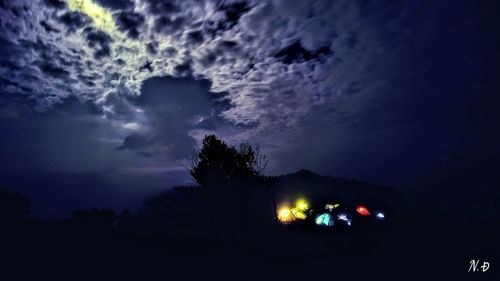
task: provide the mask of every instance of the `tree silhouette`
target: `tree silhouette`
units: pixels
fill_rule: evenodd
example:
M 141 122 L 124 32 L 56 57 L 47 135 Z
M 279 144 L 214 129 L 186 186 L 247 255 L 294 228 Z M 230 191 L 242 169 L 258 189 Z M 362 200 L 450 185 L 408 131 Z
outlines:
M 238 151 L 235 147 L 229 146 L 223 141 L 219 139 L 214 135 L 207 135 L 203 140 L 203 145 L 201 150 L 198 154 L 194 156 L 190 172 L 192 176 L 202 187 L 217 188 L 222 188 L 230 186 L 238 186 L 240 187 L 244 185 L 253 184 L 262 179 L 267 163 L 266 158 L 260 154 L 260 147 L 257 145 L 253 146 L 247 142 L 241 143 Z
M 267 160 L 260 152 L 260 147 L 257 145 L 253 146 L 247 142 L 241 143 L 238 149 L 225 143 L 214 135 L 207 135 L 203 140 L 203 145 L 199 153 L 195 154 L 192 160 L 190 174 L 199 184 L 201 188 L 205 205 L 207 206 L 213 227 L 220 231 L 224 228 L 225 232 L 228 228 L 241 230 L 245 227 L 246 205 L 246 201 L 249 193 L 253 187 L 262 186 L 265 182 L 266 177 L 263 174 L 267 164 Z
M 30 214 L 31 204 L 29 200 L 23 195 L 19 193 L 0 190 L 0 222 L 14 222 L 21 221 L 27 218 Z
M 114 226 L 115 214 L 112 209 L 92 209 L 88 210 L 84 209 L 74 210 L 72 216 L 71 221 L 72 225 L 77 232 L 88 234 L 97 234 L 101 235 L 112 230 Z

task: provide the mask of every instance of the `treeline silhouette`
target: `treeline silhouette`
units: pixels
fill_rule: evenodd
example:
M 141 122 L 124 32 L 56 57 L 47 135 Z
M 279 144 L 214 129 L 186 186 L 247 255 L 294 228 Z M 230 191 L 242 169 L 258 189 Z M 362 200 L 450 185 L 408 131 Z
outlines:
M 0 225 L 2 229 L 3 242 L 16 240 L 22 244 L 28 240 L 35 241 L 51 241 L 57 247 L 79 247 L 88 243 L 120 243 L 124 241 L 147 244 L 153 241 L 175 241 L 182 235 L 184 242 L 189 237 L 199 237 L 191 239 L 189 243 L 173 243 L 170 249 L 176 248 L 181 251 L 187 248 L 195 249 L 200 244 L 206 245 L 215 244 L 225 247 L 233 247 L 243 243 L 249 222 L 248 217 L 262 217 L 266 223 L 272 224 L 274 220 L 274 211 L 271 199 L 272 178 L 263 175 L 267 163 L 258 146 L 243 142 L 237 147 L 231 146 L 213 135 L 204 137 L 202 149 L 193 155 L 190 170 L 192 177 L 198 182 L 198 186 L 184 186 L 171 188 L 158 196 L 148 199 L 138 211 L 132 212 L 125 210 L 118 213 L 111 209 L 88 209 L 74 210 L 70 217 L 62 220 L 41 220 L 30 216 L 31 203 L 23 194 L 9 191 L 0 191 Z
M 306 170 L 278 177 L 264 176 L 266 160 L 258 147 L 245 142 L 234 148 L 212 135 L 204 137 L 202 149 L 193 155 L 190 172 L 199 185 L 175 187 L 145 201 L 138 211 L 103 209 L 89 209 L 75 210 L 70 217 L 60 220 L 41 220 L 31 216 L 31 202 L 23 194 L 0 189 L 0 251 L 12 265 L 24 267 L 33 266 L 60 271 L 82 272 L 82 268 L 107 270 L 117 274 L 139 267 L 143 275 L 154 267 L 167 277 L 175 272 L 185 279 L 194 274 L 203 276 L 215 268 L 218 274 L 236 271 L 236 281 L 240 276 L 262 278 L 261 272 L 275 273 L 282 277 L 288 275 L 295 277 L 302 270 L 307 277 L 313 271 L 322 276 L 331 276 L 332 272 L 338 277 L 355 273 L 369 277 L 375 272 L 386 273 L 389 260 L 391 272 L 404 274 L 429 273 L 432 269 L 423 267 L 427 263 L 438 263 L 447 277 L 462 274 L 471 255 L 492 258 L 497 257 L 493 245 L 497 245 L 498 227 L 495 222 L 476 219 L 465 221 L 456 216 L 416 204 L 415 198 L 402 196 L 389 188 L 356 181 L 321 176 Z M 313 231 L 306 229 L 290 229 L 275 222 L 277 200 L 287 200 L 298 194 L 307 197 L 312 204 L 332 199 L 380 206 L 387 210 L 387 221 L 380 227 L 366 227 L 347 232 Z M 9 263 L 0 262 L 0 269 L 9 268 Z

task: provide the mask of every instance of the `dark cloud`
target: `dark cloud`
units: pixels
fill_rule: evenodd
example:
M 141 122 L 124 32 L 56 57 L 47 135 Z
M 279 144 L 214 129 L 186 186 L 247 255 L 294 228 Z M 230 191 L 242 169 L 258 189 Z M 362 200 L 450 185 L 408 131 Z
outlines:
M 175 66 L 174 68 L 174 72 L 176 76 L 184 77 L 188 76 L 188 77 L 192 75 L 192 71 L 191 62 L 189 61 L 187 61 L 183 63 Z
M 242 61 L 246 59 L 247 54 L 244 54 L 238 43 L 239 42 L 228 40 L 217 40 L 213 47 L 209 48 L 204 48 L 201 58 L 196 62 L 200 64 L 205 68 L 223 65 L 227 63 L 234 63 L 238 59 L 242 60 Z
M 123 59 L 119 58 L 117 59 L 114 60 L 114 61 L 117 65 L 122 66 L 126 64 L 126 63 Z
M 217 54 L 216 56 L 215 52 L 211 52 L 209 51 L 200 61 L 201 64 L 206 68 L 212 66 L 217 59 Z
M 110 44 L 111 44 L 113 40 L 106 32 L 90 27 L 84 29 L 86 39 L 89 46 L 95 50 L 94 55 L 96 59 L 104 57 L 110 56 L 111 52 Z
M 157 54 L 158 44 L 158 42 L 154 41 L 152 41 L 148 43 L 147 42 L 146 47 L 148 52 L 153 55 Z
M 139 68 L 140 71 L 148 70 L 149 72 L 153 72 L 153 70 L 154 70 L 151 62 L 149 61 L 147 61 L 144 65 Z
M 196 31 L 191 31 L 186 34 L 186 40 L 188 44 L 189 45 L 197 45 L 201 44 L 204 40 L 204 36 L 202 31 L 198 30 L 194 30 Z
M 358 43 L 358 39 L 354 35 L 350 37 L 346 40 L 346 43 L 349 49 L 352 49 L 356 47 Z
M 95 2 L 106 8 L 114 9 L 119 10 L 123 10 L 130 9 L 134 7 L 134 5 L 133 1 L 129 0 L 95 0 Z
M 62 9 L 66 7 L 66 2 L 61 0 L 44 0 L 44 4 L 45 2 L 48 6 L 53 7 L 58 9 Z
M 117 149 L 118 150 L 122 150 L 126 149 L 133 150 L 141 150 L 155 143 L 154 142 L 154 141 L 146 136 L 138 134 L 133 134 L 126 137 L 123 142 Z
M 181 28 L 184 27 L 186 19 L 184 17 L 180 16 L 176 16 L 175 18 L 170 18 L 165 16 L 161 16 L 156 19 L 154 24 L 154 28 L 156 32 L 161 33 L 168 35 L 174 35 L 178 34 L 182 31 Z
M 322 47 L 317 50 L 311 51 L 306 50 L 301 44 L 300 41 L 298 41 L 275 53 L 274 57 L 281 59 L 285 64 L 298 63 L 308 61 L 320 58 L 322 56 L 327 56 L 332 53 L 331 49 L 327 46 Z
M 162 111 L 166 110 L 171 113 L 175 113 L 182 118 L 195 115 L 206 110 L 206 106 L 210 104 L 210 82 L 207 80 L 197 80 L 190 78 L 158 77 L 147 79 L 143 84 L 141 90 L 141 95 L 133 102 L 142 107 L 148 107 Z
M 127 94 L 115 89 L 115 90 L 109 92 L 98 101 L 98 104 L 107 108 L 105 111 L 106 116 L 111 119 L 118 120 L 126 122 L 131 122 L 135 121 L 134 109 L 126 98 L 128 96 Z
M 226 50 L 234 49 L 238 44 L 236 41 L 224 40 L 220 42 L 220 46 Z
M 75 12 L 65 12 L 60 16 L 56 18 L 57 20 L 65 25 L 69 32 L 73 32 L 78 29 L 83 27 L 91 23 L 91 19 L 87 16 L 81 13 Z
M 102 75 L 101 75 L 97 73 L 83 74 L 81 73 L 77 75 L 77 78 L 81 81 L 86 84 L 90 87 L 95 87 L 98 82 L 102 79 Z
M 180 9 L 177 4 L 176 1 L 172 0 L 147 0 L 148 10 L 151 13 L 157 15 L 169 15 L 175 13 L 180 12 Z
M 53 32 L 58 33 L 61 31 L 51 25 L 50 23 L 45 20 L 41 20 L 43 21 L 40 21 L 41 26 L 48 32 Z
M 167 57 L 171 57 L 175 56 L 178 52 L 176 48 L 172 47 L 168 47 L 163 50 L 162 51 L 162 55 Z
M 60 67 L 49 61 L 41 61 L 37 63 L 39 63 L 39 67 L 42 72 L 47 75 L 56 78 L 60 79 L 65 80 L 69 77 L 69 72 L 61 67 Z
M 221 129 L 230 129 L 236 127 L 242 127 L 240 126 L 236 126 L 230 122 L 229 122 L 220 116 L 220 113 L 230 109 L 232 106 L 229 97 L 227 93 L 219 93 L 216 98 L 213 98 L 213 103 L 211 113 L 209 116 L 205 117 L 200 121 L 196 124 L 195 128 L 210 131 L 221 131 Z
M 218 8 L 225 13 L 226 19 L 224 22 L 220 22 L 220 24 L 219 28 L 223 29 L 224 30 L 230 29 L 237 24 L 241 16 L 251 10 L 251 9 L 246 1 L 239 1 L 241 2 L 225 3 L 223 4 Z
M 194 128 L 198 118 L 209 115 L 212 105 L 212 100 L 210 90 L 210 83 L 205 80 L 195 80 L 191 78 L 155 77 L 145 81 L 141 89 L 141 96 L 130 100 L 131 102 L 143 110 L 148 120 L 149 131 L 140 134 L 136 133 L 127 136 L 124 141 L 117 149 L 122 150 L 126 149 L 174 159 L 182 159 L 188 157 L 195 145 L 195 140 L 187 133 L 190 129 Z
M 140 29 L 143 24 L 144 24 L 145 20 L 144 16 L 138 13 L 130 12 L 121 12 L 117 14 L 115 14 L 115 16 L 119 29 L 125 32 L 132 38 L 136 39 L 139 37 L 140 33 Z

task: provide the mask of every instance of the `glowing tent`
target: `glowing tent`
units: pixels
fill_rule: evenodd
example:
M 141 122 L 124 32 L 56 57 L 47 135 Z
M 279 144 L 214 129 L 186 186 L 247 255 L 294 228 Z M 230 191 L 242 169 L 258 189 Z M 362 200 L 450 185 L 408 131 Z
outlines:
M 292 214 L 296 219 L 300 219 L 302 220 L 307 218 L 307 215 L 302 211 L 296 208 L 294 208 L 290 210 Z
M 323 226 L 327 226 L 329 227 L 334 226 L 335 222 L 331 215 L 328 213 L 325 213 L 318 215 L 315 220 L 315 223 L 318 225 Z
M 371 214 L 366 207 L 362 206 L 358 206 L 356 209 L 356 210 L 360 215 L 365 216 L 370 216 Z
M 281 207 L 278 211 L 278 219 L 283 223 L 287 223 L 291 222 L 295 220 L 295 218 L 291 211 L 288 207 Z
M 340 207 L 340 204 L 336 203 L 337 204 L 327 204 L 325 205 L 325 209 L 329 211 L 334 211 L 332 210 L 336 209 Z
M 385 218 L 385 214 L 382 212 L 377 212 L 375 216 L 378 220 L 384 220 Z
M 299 199 L 296 203 L 296 209 L 300 210 L 301 211 L 305 211 L 309 209 L 309 205 L 307 201 L 304 199 Z
M 338 220 L 343 222 L 344 223 L 348 226 L 351 226 L 352 224 L 352 219 L 350 215 L 346 213 L 339 213 L 337 216 L 337 218 Z

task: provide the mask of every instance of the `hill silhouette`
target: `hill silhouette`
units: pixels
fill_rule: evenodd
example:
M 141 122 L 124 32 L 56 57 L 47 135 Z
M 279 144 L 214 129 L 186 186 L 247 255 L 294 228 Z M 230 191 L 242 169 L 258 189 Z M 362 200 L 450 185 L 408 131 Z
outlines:
M 199 186 L 182 186 L 169 189 L 159 195 L 149 198 L 137 212 L 124 211 L 119 214 L 109 209 L 76 210 L 72 217 L 58 221 L 42 221 L 14 212 L 17 223 L 1 224 L 0 245 L 3 255 L 9 257 L 8 262 L 1 265 L 8 269 L 13 264 L 21 264 L 26 268 L 51 269 L 55 263 L 61 273 L 79 272 L 84 268 L 111 273 L 115 276 L 128 275 L 131 270 L 137 270 L 141 276 L 153 272 L 162 276 L 177 276 L 184 279 L 248 273 L 248 277 L 258 278 L 264 274 L 270 277 L 325 276 L 365 278 L 377 273 L 387 274 L 387 266 L 392 276 L 427 276 L 436 272 L 426 265 L 439 265 L 441 270 L 438 276 L 462 277 L 471 256 L 493 260 L 496 256 L 495 248 L 498 231 L 495 221 L 468 221 L 466 225 L 454 215 L 406 204 L 411 201 L 393 188 L 354 180 L 323 176 L 307 170 L 300 171 L 276 177 L 275 187 L 278 203 L 296 196 L 306 197 L 314 204 L 323 200 L 338 200 L 342 202 L 360 202 L 369 206 L 387 205 L 387 219 L 383 224 L 352 229 L 352 231 L 322 231 L 318 229 L 294 229 L 277 225 L 274 220 L 271 192 L 267 188 L 253 189 L 248 198 L 247 226 L 242 239 L 230 240 L 211 231 L 209 219 Z M 218 215 L 223 221 L 233 209 L 222 206 Z M 14 200 L 20 202 L 20 207 L 28 205 L 24 200 Z M 328 272 L 318 272 L 317 268 L 329 268 Z M 25 210 L 14 206 L 12 210 Z M 16 274 L 31 272 L 26 270 Z
M 380 207 L 389 207 L 390 205 L 399 194 L 396 189 L 387 186 L 383 186 L 366 182 L 350 179 L 320 175 L 309 170 L 302 169 L 295 172 L 283 175 L 277 177 L 276 192 L 278 196 L 281 200 L 291 200 L 295 197 L 299 196 L 303 196 L 312 201 L 321 201 L 328 200 L 339 201 L 351 204 L 374 204 Z
M 259 154 L 259 148 L 246 142 L 235 148 L 212 135 L 204 137 L 202 150 L 194 156 L 190 172 L 199 185 L 174 187 L 146 200 L 137 213 L 126 210 L 119 212 L 110 208 L 74 210 L 71 217 L 62 220 L 44 221 L 29 216 L 31 202 L 22 194 L 0 191 L 0 252 L 8 258 L 6 263 L 1 263 L 2 269 L 21 264 L 24 268 L 15 273 L 39 273 L 41 269 L 52 269 L 72 275 L 90 270 L 111 273 L 113 281 L 121 273 L 128 278 L 131 269 L 137 269 L 142 280 L 145 274 L 157 270 L 156 274 L 181 280 L 213 277 L 218 278 L 223 274 L 260 280 L 264 277 L 280 279 L 317 276 L 323 278 L 365 278 L 390 273 L 399 277 L 442 277 L 458 279 L 466 272 L 470 259 L 496 260 L 498 254 L 495 250 L 499 233 L 497 221 L 485 219 L 464 220 L 456 213 L 433 207 L 436 199 L 402 192 L 394 188 L 355 180 L 320 175 L 308 170 L 301 170 L 285 175 L 270 177 L 263 174 L 266 162 Z M 284 224 L 277 220 L 276 210 L 280 205 L 295 204 L 298 198 L 305 198 L 313 209 L 320 210 L 324 216 L 325 204 L 339 203 L 347 207 L 344 211 L 356 213 L 351 207 L 361 204 L 374 211 L 381 210 L 386 214 L 384 221 L 357 217 L 350 228 L 327 228 L 316 225 L 314 211 L 301 223 Z M 440 270 L 438 276 L 433 268 L 437 264 Z
M 355 180 L 321 175 L 305 169 L 275 177 L 275 182 L 273 187 L 278 205 L 295 202 L 298 198 L 305 198 L 314 205 L 322 205 L 328 202 L 337 202 L 349 205 L 361 204 L 387 210 L 393 209 L 401 198 L 400 193 L 393 188 Z M 180 231 L 187 228 L 195 229 L 207 224 L 207 215 L 204 208 L 200 186 L 179 186 L 170 189 L 145 201 L 137 214 L 142 219 L 149 225 L 159 223 L 165 228 L 174 231 Z M 274 209 L 271 192 L 266 187 L 253 189 L 249 199 L 246 203 L 251 211 L 247 216 L 248 223 L 257 227 L 273 224 Z M 220 216 L 232 210 L 221 211 Z

